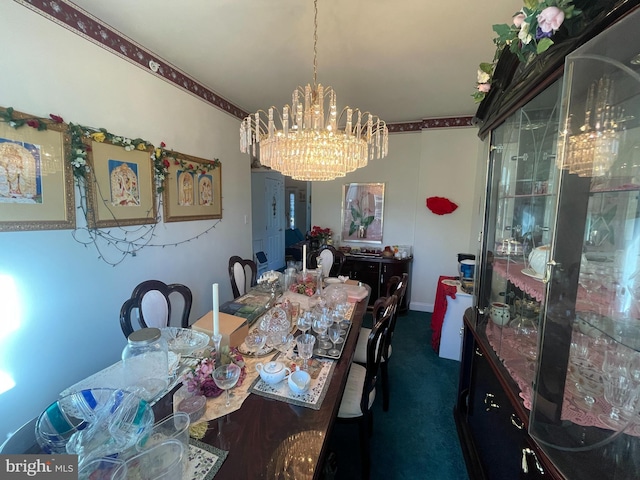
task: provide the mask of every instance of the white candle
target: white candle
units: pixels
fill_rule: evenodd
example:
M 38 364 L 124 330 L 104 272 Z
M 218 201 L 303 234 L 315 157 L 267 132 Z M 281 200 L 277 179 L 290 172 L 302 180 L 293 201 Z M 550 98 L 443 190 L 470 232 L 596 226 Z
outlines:
M 303 272 L 306 272 L 306 263 L 307 251 L 307 247 L 305 243 L 303 246 L 303 260 L 302 258 L 303 264 Z
M 213 334 L 215 335 L 219 334 L 219 305 L 218 284 L 214 283 L 212 288 L 213 300 Z

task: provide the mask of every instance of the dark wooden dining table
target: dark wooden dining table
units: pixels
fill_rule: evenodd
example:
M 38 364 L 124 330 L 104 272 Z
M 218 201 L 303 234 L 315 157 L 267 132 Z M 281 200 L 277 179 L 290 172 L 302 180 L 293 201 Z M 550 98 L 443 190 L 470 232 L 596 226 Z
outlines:
M 239 410 L 208 422 L 208 429 L 201 441 L 228 452 L 228 456 L 215 476 L 215 480 L 260 479 L 292 479 L 299 480 L 320 478 L 332 428 L 337 416 L 363 319 L 367 310 L 368 296 L 356 304 L 352 319 L 352 325 L 341 357 L 337 362 L 325 397 L 319 410 L 299 406 L 253 394 L 248 396 Z M 172 395 L 168 394 L 155 405 L 154 409 L 158 418 L 173 412 Z M 353 450 L 359 455 L 359 447 Z M 371 289 L 366 286 L 369 295 Z

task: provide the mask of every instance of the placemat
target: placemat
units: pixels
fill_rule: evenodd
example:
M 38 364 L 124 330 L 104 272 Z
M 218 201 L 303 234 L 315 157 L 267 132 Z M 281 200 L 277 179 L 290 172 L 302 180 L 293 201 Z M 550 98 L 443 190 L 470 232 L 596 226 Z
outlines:
M 189 461 L 187 471 L 184 476 L 184 480 L 210 480 L 216 475 L 227 456 L 228 452 L 204 443 L 193 438 L 190 438 L 189 453 Z
M 296 394 L 292 392 L 286 380 L 280 382 L 274 385 L 267 384 L 258 376 L 249 389 L 251 393 L 265 397 L 282 401 L 291 404 L 319 410 L 325 397 L 335 366 L 335 360 L 317 358 L 313 360 L 320 366 L 320 370 L 316 378 L 312 376 L 310 389 L 301 394 Z

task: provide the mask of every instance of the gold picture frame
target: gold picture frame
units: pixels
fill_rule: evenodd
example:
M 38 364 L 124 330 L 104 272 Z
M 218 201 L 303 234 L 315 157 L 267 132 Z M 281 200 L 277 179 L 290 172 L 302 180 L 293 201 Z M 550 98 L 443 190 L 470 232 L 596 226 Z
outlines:
M 163 202 L 164 222 L 170 222 L 215 219 L 222 219 L 221 164 L 208 160 L 176 152 L 172 152 L 167 158 L 170 164 L 165 179 L 165 187 L 163 191 Z
M 383 233 L 383 220 L 385 183 L 349 183 L 343 185 L 342 204 L 341 235 L 342 242 L 382 243 Z
M 67 124 L 46 119 L 40 119 L 23 113 L 0 107 L 3 116 L 10 112 L 11 118 L 21 121 L 30 121 L 39 126 L 33 128 L 27 124 L 14 128 L 8 122 L 0 122 L 0 231 L 18 231 L 64 229 L 75 229 L 75 197 L 72 168 L 67 158 L 70 146 L 70 138 Z
M 151 144 L 142 150 L 138 149 L 128 150 L 119 145 L 115 145 L 107 140 L 101 142 L 86 138 L 87 152 L 87 159 L 90 169 L 87 178 L 87 221 L 89 228 L 99 228 L 149 224 L 157 223 L 157 212 L 154 171 L 151 153 L 153 148 Z

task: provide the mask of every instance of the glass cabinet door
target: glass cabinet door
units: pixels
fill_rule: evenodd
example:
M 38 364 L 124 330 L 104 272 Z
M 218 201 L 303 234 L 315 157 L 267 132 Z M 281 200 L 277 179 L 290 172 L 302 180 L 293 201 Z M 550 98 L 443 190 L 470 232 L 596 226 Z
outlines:
M 543 276 L 555 218 L 558 171 L 556 164 L 560 90 L 560 84 L 556 82 L 515 113 L 500 126 L 492 131 L 488 198 L 484 227 L 485 233 L 481 259 L 482 265 L 478 293 L 478 306 L 485 314 L 481 319 L 488 342 L 512 375 L 516 383 L 527 391 L 526 405 L 530 406 L 531 388 L 537 353 L 539 321 L 544 292 Z
M 541 326 L 539 360 L 529 427 L 529 431 L 564 476 L 569 479 L 640 478 L 640 83 L 640 42 L 637 35 L 640 11 L 624 19 L 571 54 L 566 58 L 561 111 L 561 132 L 557 165 L 561 169 L 557 213 L 549 263 L 544 278 L 548 283 Z

